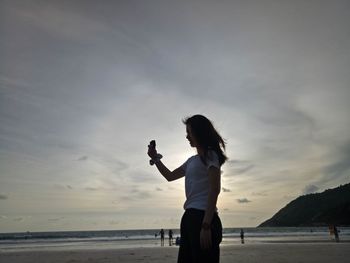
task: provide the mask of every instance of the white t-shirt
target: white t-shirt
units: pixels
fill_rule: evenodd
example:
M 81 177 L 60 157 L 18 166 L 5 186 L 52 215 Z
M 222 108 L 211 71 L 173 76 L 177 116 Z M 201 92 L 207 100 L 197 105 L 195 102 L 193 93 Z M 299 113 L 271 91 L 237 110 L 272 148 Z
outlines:
M 182 166 L 185 172 L 185 184 L 186 200 L 184 204 L 184 209 L 194 208 L 201 210 L 206 210 L 207 206 L 209 187 L 208 169 L 213 166 L 220 169 L 220 165 L 219 161 L 218 156 L 215 151 L 209 149 L 208 156 L 206 162 L 206 166 L 202 161 L 199 155 L 196 155 L 189 158 Z

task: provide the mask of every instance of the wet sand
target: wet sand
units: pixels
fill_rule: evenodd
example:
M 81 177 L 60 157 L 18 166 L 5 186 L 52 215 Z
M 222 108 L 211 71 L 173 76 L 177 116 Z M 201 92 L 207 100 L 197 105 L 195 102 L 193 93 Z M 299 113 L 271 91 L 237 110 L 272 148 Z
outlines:
M 276 243 L 233 245 L 225 246 L 221 247 L 221 263 L 229 263 L 233 262 L 238 263 L 242 262 L 247 263 L 284 262 L 288 263 L 313 262 L 334 262 L 341 263 L 349 262 L 350 254 L 350 243 L 332 243 Z M 84 262 L 89 263 L 102 263 L 123 262 L 127 263 L 136 262 L 150 262 L 154 263 L 169 262 L 176 262 L 177 259 L 178 247 L 157 247 L 153 248 L 123 249 L 102 249 L 94 250 L 92 249 L 78 250 L 24 251 L 0 251 L 0 263 L 57 263 L 80 263 Z

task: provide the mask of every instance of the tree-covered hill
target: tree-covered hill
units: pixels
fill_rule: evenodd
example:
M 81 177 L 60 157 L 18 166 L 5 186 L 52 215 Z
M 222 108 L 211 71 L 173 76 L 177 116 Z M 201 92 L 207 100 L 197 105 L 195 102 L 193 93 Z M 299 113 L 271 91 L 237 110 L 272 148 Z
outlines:
M 259 227 L 290 226 L 323 226 L 332 224 L 341 225 L 350 225 L 350 182 L 349 184 L 343 185 L 333 189 L 329 189 L 321 193 L 310 194 L 301 196 L 292 201 L 279 211 L 271 218 L 259 225 Z

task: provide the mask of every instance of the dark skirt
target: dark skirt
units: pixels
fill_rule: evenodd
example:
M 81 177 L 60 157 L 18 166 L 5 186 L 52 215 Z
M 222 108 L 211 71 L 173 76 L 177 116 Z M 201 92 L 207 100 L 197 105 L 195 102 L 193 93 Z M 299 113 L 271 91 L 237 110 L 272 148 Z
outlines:
M 202 222 L 204 217 L 205 211 L 190 208 L 186 210 L 182 218 L 181 223 L 181 234 L 180 247 L 178 257 L 178 263 L 204 263 L 208 262 L 213 263 L 218 263 L 220 258 L 220 250 L 219 246 L 222 240 L 222 226 L 221 221 L 217 213 L 214 213 L 211 225 L 212 245 L 211 249 L 206 250 L 202 250 L 200 246 L 200 234 Z

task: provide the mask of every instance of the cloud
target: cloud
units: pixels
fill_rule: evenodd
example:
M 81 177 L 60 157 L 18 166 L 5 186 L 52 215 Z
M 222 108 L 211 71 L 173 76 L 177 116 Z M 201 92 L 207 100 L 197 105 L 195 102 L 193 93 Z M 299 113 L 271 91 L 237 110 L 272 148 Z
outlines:
M 129 168 L 130 166 L 129 164 L 116 158 L 109 156 L 105 153 L 102 153 L 98 155 L 93 159 L 99 164 L 107 168 L 111 171 L 116 174 L 121 174 L 119 173 L 123 172 Z
M 308 183 L 321 189 L 347 182 L 350 170 L 349 91 L 348 56 L 338 56 L 348 51 L 348 5 L 342 2 L 313 4 L 287 2 L 266 8 L 257 0 L 255 4 L 237 3 L 202 4 L 199 10 L 196 5 L 173 2 L 142 3 L 135 5 L 130 1 L 103 2 L 98 8 L 91 1 L 64 1 L 66 2 L 5 1 L 1 6 L 4 25 L 0 29 L 3 51 L 0 76 L 0 153 L 6 154 L 0 161 L 0 176 L 6 176 L 4 190 L 12 194 L 18 187 L 35 207 L 36 194 L 48 183 L 48 175 L 55 180 L 56 192 L 73 194 L 71 189 L 86 191 L 105 190 L 106 203 L 112 206 L 111 201 L 121 198 L 118 206 L 140 205 L 146 199 L 169 189 L 177 202 L 183 197 L 183 185 L 180 181 L 167 188 L 162 177 L 149 165 L 145 150 L 148 139 L 156 138 L 165 161 L 172 169 L 193 152 L 187 143 L 181 118 L 192 113 L 202 113 L 210 117 L 227 142 L 227 153 L 231 159 L 224 167 L 222 192 L 233 190 L 238 197 L 244 196 L 247 189 L 252 198 L 269 194 L 275 203 L 267 206 L 280 206 L 284 194 L 295 195 L 315 189 L 305 187 Z M 57 205 L 48 200 L 36 208 L 49 212 L 68 209 L 72 204 Z M 22 208 L 14 203 L 1 212 L 7 215 Z M 7 204 L 12 197 L 1 193 L 0 200 Z M 251 205 L 257 210 L 264 209 L 255 199 Z M 245 197 L 237 200 L 241 204 L 251 202 Z M 143 191 L 130 191 L 134 185 Z M 295 7 L 301 12 L 289 12 Z M 92 207 L 99 202 L 91 202 Z
M 137 201 L 151 198 L 153 196 L 147 191 L 142 190 L 134 189 L 128 194 L 130 195 L 125 195 L 121 197 L 122 200 L 127 201 Z
M 224 174 L 229 176 L 240 175 L 246 173 L 251 170 L 255 167 L 255 165 L 248 161 L 242 160 L 230 160 L 227 162 L 228 164 L 229 173 Z
M 222 191 L 225 192 L 231 192 L 231 190 L 227 188 L 222 187 Z
M 145 191 L 137 191 L 135 195 L 136 198 L 139 199 L 143 199 L 150 198 L 152 196 L 149 192 Z
M 88 158 L 88 156 L 83 156 L 77 159 L 79 161 L 86 161 Z
M 246 198 L 239 198 L 241 199 L 237 199 L 235 200 L 239 203 L 247 203 L 252 202 Z
M 8 199 L 8 196 L 3 194 L 0 194 L 0 200 L 4 200 Z
M 93 187 L 92 187 L 85 187 L 85 190 L 90 191 L 96 191 L 100 189 Z
M 313 185 L 309 185 L 305 186 L 305 187 L 302 192 L 303 194 L 304 195 L 317 192 L 319 189 L 317 186 Z
M 336 180 L 340 178 L 348 177 L 350 170 L 350 142 L 348 142 L 336 149 L 338 151 L 334 154 L 337 158 L 337 160 L 332 163 L 324 168 L 324 180 L 329 180 L 327 181 Z
M 267 196 L 269 195 L 265 192 L 252 192 L 252 195 L 255 196 Z
M 54 188 L 61 190 L 68 190 L 66 189 L 71 190 L 74 188 L 70 185 L 66 185 L 58 184 L 54 184 Z
M 135 169 L 129 171 L 122 177 L 134 183 L 138 183 L 141 182 L 149 184 L 153 184 L 161 182 L 163 182 L 163 178 L 154 172 L 153 173 L 147 170 L 146 171 L 136 170 L 133 170 Z
M 65 38 L 69 40 L 83 41 L 96 39 L 98 34 L 105 33 L 108 31 L 113 31 L 107 25 L 101 22 L 80 14 L 71 10 L 72 6 L 67 6 L 63 5 L 57 6 L 53 4 L 47 4 L 43 3 L 40 6 L 33 3 L 30 7 L 18 8 L 11 14 L 17 16 L 17 19 L 24 21 L 31 25 L 45 30 L 47 34 Z
M 247 166 L 246 167 L 234 169 L 234 173 L 237 175 L 239 175 L 247 172 L 248 171 L 249 171 L 255 167 L 256 166 L 252 164 Z

